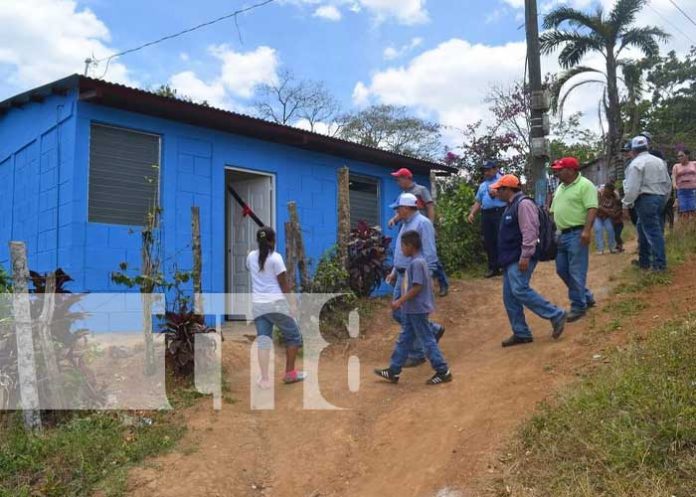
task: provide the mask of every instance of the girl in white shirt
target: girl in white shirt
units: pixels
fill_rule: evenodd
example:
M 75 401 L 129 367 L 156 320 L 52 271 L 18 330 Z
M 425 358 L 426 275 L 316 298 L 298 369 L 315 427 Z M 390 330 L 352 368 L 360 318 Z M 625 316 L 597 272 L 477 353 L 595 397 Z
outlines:
M 302 338 L 298 327 L 285 295 L 291 293 L 290 283 L 287 278 L 286 268 L 282 256 L 275 251 L 276 234 L 271 227 L 262 227 L 257 233 L 258 249 L 250 252 L 247 258 L 247 267 L 251 274 L 252 284 L 252 308 L 258 339 L 258 355 L 261 372 L 258 384 L 262 389 L 270 388 L 271 380 L 268 374 L 273 327 L 277 326 L 281 331 L 286 349 L 286 368 L 283 380 L 286 384 L 302 381 L 305 377 L 304 372 L 295 369 L 295 361 L 298 351 L 302 344 Z

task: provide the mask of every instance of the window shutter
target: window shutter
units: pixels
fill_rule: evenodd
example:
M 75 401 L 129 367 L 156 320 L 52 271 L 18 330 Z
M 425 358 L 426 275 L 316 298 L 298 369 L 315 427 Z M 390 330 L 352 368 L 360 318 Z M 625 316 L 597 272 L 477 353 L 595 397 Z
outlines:
M 379 184 L 378 179 L 350 174 L 350 181 L 349 193 L 350 201 L 350 208 L 351 224 L 354 228 L 360 220 L 364 220 L 371 226 L 377 226 L 381 224 L 381 214 L 379 188 Z
M 92 124 L 90 141 L 89 188 L 88 220 L 92 222 L 125 225 L 144 225 L 148 214 L 157 199 L 159 186 L 160 146 L 160 136 L 102 125 Z

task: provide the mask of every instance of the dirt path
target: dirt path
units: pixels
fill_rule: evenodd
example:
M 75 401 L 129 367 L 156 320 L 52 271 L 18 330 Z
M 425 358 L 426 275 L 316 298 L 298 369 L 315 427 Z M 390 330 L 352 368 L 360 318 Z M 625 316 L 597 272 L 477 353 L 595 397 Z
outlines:
M 589 280 L 600 304 L 591 317 L 570 325 L 561 341 L 552 341 L 548 324 L 534 317 L 528 318 L 537 338 L 533 344 L 502 350 L 499 342 L 510 334 L 500 296 L 501 279 L 456 282 L 448 298 L 438 300 L 439 311 L 434 318 L 448 327 L 441 345 L 456 379 L 449 385 L 428 388 L 424 383 L 431 373 L 428 366 L 403 372 L 400 385 L 385 384 L 371 374 L 371 368 L 386 365 L 398 330 L 385 308 L 375 314 L 365 336 L 346 351 L 343 346 L 323 353 L 321 367 L 322 392 L 327 400 L 348 409 L 341 411 L 302 411 L 302 388 L 298 385 L 277 387 L 275 411 L 251 411 L 249 407 L 249 344 L 229 340 L 224 343 L 223 357 L 236 403 L 214 413 L 211 401 L 203 402 L 188 413 L 190 429 L 182 446 L 192 448 L 164 456 L 133 472 L 129 483 L 130 495 L 137 497 L 258 496 L 291 497 L 466 497 L 476 495 L 472 485 L 478 477 L 494 470 L 495 456 L 518 424 L 533 411 L 535 404 L 575 377 L 580 369 L 592 363 L 594 355 L 622 338 L 616 333 L 598 338 L 590 332 L 604 317 L 601 309 L 619 272 L 631 258 L 630 254 L 593 257 Z M 566 304 L 565 291 L 551 264 L 539 265 L 532 284 L 557 304 Z M 360 392 L 350 393 L 347 381 L 347 356 L 358 355 L 362 364 Z M 645 317 L 655 310 L 644 309 Z

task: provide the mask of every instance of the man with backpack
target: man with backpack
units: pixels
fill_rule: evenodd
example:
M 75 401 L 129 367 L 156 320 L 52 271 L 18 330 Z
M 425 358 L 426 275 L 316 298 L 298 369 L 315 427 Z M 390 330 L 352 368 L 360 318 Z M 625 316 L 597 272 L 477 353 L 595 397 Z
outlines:
M 532 333 L 525 320 L 524 306 L 541 317 L 550 321 L 552 326 L 552 337 L 557 340 L 563 332 L 566 320 L 566 312 L 551 303 L 530 287 L 530 280 L 538 261 L 551 259 L 555 256 L 554 227 L 545 210 L 539 209 L 533 200 L 523 194 L 519 179 L 513 175 L 505 175 L 493 185 L 499 199 L 503 200 L 507 206 L 503 214 L 498 235 L 498 262 L 503 272 L 503 301 L 512 329 L 513 335 L 501 343 L 503 347 L 533 342 Z

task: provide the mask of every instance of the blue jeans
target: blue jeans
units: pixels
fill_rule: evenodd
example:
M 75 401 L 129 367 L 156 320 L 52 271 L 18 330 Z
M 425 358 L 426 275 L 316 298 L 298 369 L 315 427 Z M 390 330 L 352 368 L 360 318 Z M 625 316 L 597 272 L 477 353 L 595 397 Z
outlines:
M 442 264 L 439 260 L 434 266 L 430 268 L 432 276 L 438 281 L 439 286 L 440 290 L 449 289 L 449 283 Z
M 588 302 L 594 302 L 594 297 L 586 285 L 587 275 L 589 263 L 589 247 L 581 244 L 581 236 L 582 230 L 575 230 L 560 236 L 556 260 L 556 271 L 567 287 L 569 299 L 571 303 L 571 310 L 577 312 L 585 312 L 588 306 Z
M 258 344 L 260 348 L 270 348 L 272 341 L 272 336 L 274 325 L 278 327 L 282 334 L 284 343 L 286 347 L 300 347 L 302 344 L 302 337 L 296 322 L 290 315 L 288 303 L 284 299 L 270 303 L 253 303 L 252 310 L 255 325 L 257 330 Z
M 521 338 L 531 338 L 532 334 L 526 322 L 524 311 L 524 306 L 545 320 L 556 321 L 563 316 L 564 310 L 552 304 L 530 287 L 530 280 L 537 263 L 532 259 L 526 272 L 521 272 L 518 263 L 513 263 L 503 269 L 503 302 L 512 328 L 513 334 Z
M 402 314 L 402 329 L 395 346 L 391 359 L 390 369 L 397 374 L 401 372 L 402 367 L 408 358 L 410 352 L 416 342 L 421 343 L 423 347 L 425 355 L 430 362 L 434 370 L 439 373 L 443 373 L 448 370 L 448 366 L 439 348 L 431 328 L 428 314 Z
M 413 360 L 420 360 L 425 358 L 425 353 L 421 343 L 417 340 L 415 340 L 412 348 L 409 354 L 409 358 Z M 397 276 L 393 294 L 393 301 L 401 297 L 401 288 L 403 279 L 403 275 L 397 272 Z M 403 330 L 404 322 L 403 315 L 400 309 L 392 311 L 392 316 L 395 321 L 401 325 Z M 442 326 L 438 324 L 430 322 L 431 331 L 433 336 L 442 329 Z
M 651 268 L 660 271 L 665 270 L 667 265 L 665 249 L 664 228 L 665 223 L 663 213 L 668 198 L 660 195 L 653 195 L 641 194 L 635 202 L 635 207 L 638 217 L 637 229 L 639 238 L 639 264 L 641 268 L 647 269 Z
M 607 244 L 610 251 L 616 250 L 616 242 L 614 224 L 611 218 L 601 219 L 597 217 L 594 222 L 595 243 L 597 251 L 602 252 L 604 251 L 604 233 L 606 230 L 607 236 Z

